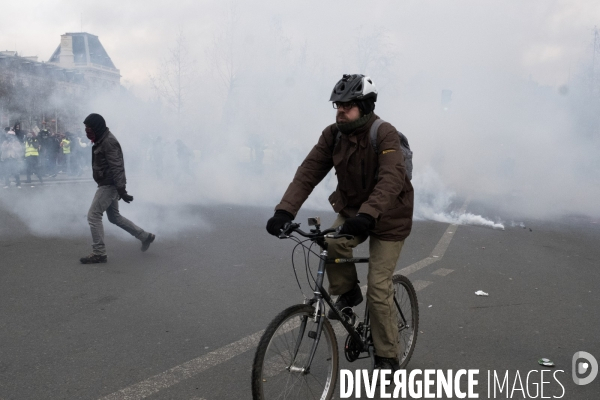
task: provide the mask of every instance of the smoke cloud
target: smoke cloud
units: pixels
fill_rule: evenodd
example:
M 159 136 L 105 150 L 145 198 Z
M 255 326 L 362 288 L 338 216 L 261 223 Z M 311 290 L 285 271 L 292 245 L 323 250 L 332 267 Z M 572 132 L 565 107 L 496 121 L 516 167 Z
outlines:
M 327 100 L 334 83 L 345 73 L 363 73 L 372 77 L 380 91 L 375 113 L 407 135 L 414 155 L 415 218 L 502 228 L 505 223 L 494 216 L 456 215 L 455 200 L 471 198 L 495 210 L 507 220 L 523 218 L 552 218 L 567 214 L 600 215 L 595 199 L 600 195 L 599 129 L 600 66 L 593 64 L 593 27 L 600 19 L 600 11 L 590 1 L 488 3 L 471 0 L 443 3 L 430 1 L 406 2 L 381 1 L 367 7 L 361 2 L 304 2 L 301 7 L 272 1 L 249 3 L 204 1 L 172 7 L 157 3 L 116 8 L 112 1 L 86 6 L 83 29 L 98 36 L 122 74 L 125 91 L 91 94 L 88 106 L 80 106 L 80 121 L 91 111 L 102 114 L 124 149 L 130 192 L 145 204 L 132 219 L 139 218 L 141 225 L 154 223 L 151 207 L 181 206 L 181 215 L 170 215 L 173 232 L 205 225 L 199 216 L 189 225 L 186 216 L 190 206 L 217 203 L 273 207 L 277 204 L 299 165 L 326 126 L 334 121 L 334 112 Z M 79 30 L 78 25 L 59 17 L 55 22 L 24 21 L 36 28 L 17 37 L 20 53 L 38 52 L 42 58 L 53 51 L 62 32 Z M 327 197 L 336 187 L 336 177 L 331 173 L 315 190 L 304 207 L 330 211 Z M 157 82 L 171 80 L 177 53 L 185 71 L 179 78 L 182 88 L 179 106 L 174 106 L 172 94 L 155 90 Z M 12 13 L 35 18 L 19 11 L 27 2 L 8 5 Z M 182 161 L 179 139 L 190 152 L 189 161 Z M 4 32 L 0 36 L 8 45 L 18 36 Z

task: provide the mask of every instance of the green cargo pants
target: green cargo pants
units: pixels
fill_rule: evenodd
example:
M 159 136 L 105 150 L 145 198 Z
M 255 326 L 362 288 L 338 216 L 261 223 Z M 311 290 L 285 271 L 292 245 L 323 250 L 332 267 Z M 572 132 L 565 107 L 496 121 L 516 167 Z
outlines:
M 399 349 L 398 343 L 397 312 L 394 304 L 392 278 L 404 241 L 391 242 L 381 240 L 371 236 L 369 243 L 370 258 L 367 279 L 367 296 L 373 340 L 377 356 L 389 358 L 397 358 Z M 340 295 L 352 289 L 358 281 L 355 263 L 344 263 L 342 264 L 326 264 L 326 270 L 329 282 L 329 294 L 334 295 Z M 349 258 L 353 256 L 352 249 L 366 240 L 367 236 L 359 236 L 351 240 L 345 239 L 327 239 L 328 247 L 328 258 Z M 346 219 L 339 214 L 332 227 L 334 228 L 343 224 Z

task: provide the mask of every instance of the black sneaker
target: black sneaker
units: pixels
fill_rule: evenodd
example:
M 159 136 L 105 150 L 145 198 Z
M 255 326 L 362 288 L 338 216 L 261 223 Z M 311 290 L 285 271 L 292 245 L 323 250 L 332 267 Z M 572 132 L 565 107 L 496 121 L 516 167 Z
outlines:
M 150 233 L 148 236 L 142 243 L 141 251 L 144 252 L 148 249 L 150 245 L 155 239 L 155 235 Z
M 363 302 L 363 297 L 362 292 L 360 287 L 357 283 L 354 288 L 338 297 L 334 305 L 341 312 L 346 314 L 351 317 L 354 314 L 351 308 L 356 306 Z M 337 320 L 339 319 L 337 315 L 334 311 L 330 309 L 328 313 L 327 317 L 332 320 Z
M 375 355 L 375 364 L 374 369 L 386 370 L 390 370 L 393 372 L 392 373 L 401 369 L 397 358 L 386 358 Z
M 91 253 L 90 255 L 81 258 L 80 261 L 83 264 L 104 263 L 108 262 L 107 261 L 107 256 L 105 255 L 99 255 Z

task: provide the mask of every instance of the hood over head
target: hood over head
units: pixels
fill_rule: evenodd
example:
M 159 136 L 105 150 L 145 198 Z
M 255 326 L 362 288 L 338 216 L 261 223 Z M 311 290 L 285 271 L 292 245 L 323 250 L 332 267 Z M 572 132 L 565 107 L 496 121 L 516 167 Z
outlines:
M 106 129 L 106 123 L 104 119 L 100 114 L 92 113 L 85 119 L 83 123 L 88 126 L 93 130 L 96 137 L 100 137 L 104 133 Z

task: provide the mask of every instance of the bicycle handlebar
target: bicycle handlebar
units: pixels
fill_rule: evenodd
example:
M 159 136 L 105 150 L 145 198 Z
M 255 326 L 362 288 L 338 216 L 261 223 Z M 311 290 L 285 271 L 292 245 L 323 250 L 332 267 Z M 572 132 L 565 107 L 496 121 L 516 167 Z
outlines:
M 304 237 L 308 238 L 312 240 L 316 240 L 322 238 L 330 238 L 334 239 L 343 238 L 352 239 L 355 237 L 353 235 L 339 234 L 339 230 L 341 227 L 336 228 L 332 228 L 321 231 L 307 233 L 299 229 L 300 225 L 299 223 L 286 223 L 278 237 L 281 239 L 289 238 L 291 233 L 295 232 Z M 336 235 L 331 233 L 336 232 Z

